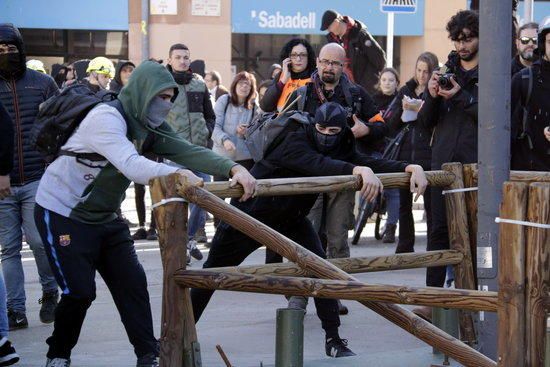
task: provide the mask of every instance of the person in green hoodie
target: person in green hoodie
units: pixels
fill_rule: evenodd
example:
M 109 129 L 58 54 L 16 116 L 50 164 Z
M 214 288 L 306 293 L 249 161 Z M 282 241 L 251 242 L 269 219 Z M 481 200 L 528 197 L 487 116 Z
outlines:
M 246 190 L 241 200 L 247 200 L 255 191 L 255 180 L 246 169 L 230 160 L 178 137 L 164 120 L 172 106 L 177 86 L 171 74 L 158 63 L 146 61 L 133 71 L 127 86 L 121 90 L 117 101 L 97 105 L 88 114 L 62 148 L 61 152 L 69 152 L 58 157 L 47 169 L 40 183 L 36 199 L 35 220 L 44 243 L 50 264 L 63 293 L 56 311 L 53 335 L 48 338 L 47 367 L 70 365 L 71 350 L 76 345 L 87 310 L 95 298 L 95 272 L 98 271 L 108 286 L 137 357 L 137 367 L 157 366 L 158 343 L 154 336 L 147 284 L 144 271 L 137 258 L 128 227 L 116 214 L 131 181 L 146 185 L 151 178 L 178 172 L 194 185 L 202 185 L 203 181 L 189 170 L 196 170 L 214 175 L 224 175 L 232 178 L 233 185 L 240 183 Z M 150 152 L 189 168 L 183 169 L 152 161 L 143 157 Z M 93 153 L 95 158 L 89 161 L 74 153 Z

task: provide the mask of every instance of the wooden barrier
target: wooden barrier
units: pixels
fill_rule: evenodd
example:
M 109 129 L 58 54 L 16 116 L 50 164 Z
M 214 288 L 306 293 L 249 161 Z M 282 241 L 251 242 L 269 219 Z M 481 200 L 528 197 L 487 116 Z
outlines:
M 469 236 L 472 261 L 472 269 L 477 270 L 477 241 L 478 223 L 477 221 L 478 191 L 469 191 L 465 192 L 465 196 L 467 212 Z M 463 170 L 464 188 L 476 188 L 478 183 L 475 175 L 477 172 L 477 164 L 467 164 L 463 166 Z M 478 285 L 477 276 L 477 271 L 474 272 L 474 285 L 476 290 Z
M 343 299 L 361 301 L 375 301 L 400 304 L 410 304 L 449 308 L 457 308 L 478 311 L 497 312 L 497 292 L 488 292 L 430 287 L 415 287 L 378 284 L 367 284 L 357 281 L 331 280 L 281 276 L 252 275 L 232 272 L 221 272 L 210 269 L 202 270 L 179 270 L 173 275 L 176 283 L 188 287 L 196 288 L 215 289 L 272 294 L 283 294 L 291 296 L 301 296 Z
M 506 269 L 506 271 L 499 271 L 499 292 L 498 327 L 502 332 L 498 332 L 498 360 L 499 366 L 523 366 L 525 345 L 525 229 L 521 226 L 501 223 L 499 234 L 499 270 Z M 527 204 L 528 184 L 520 182 L 505 182 L 503 189 L 503 202 L 500 209 L 500 216 L 508 219 L 525 220 L 527 212 Z
M 547 315 L 544 302 L 550 291 L 550 230 L 532 227 L 527 227 L 526 266 L 527 279 L 526 296 L 526 365 L 530 367 L 543 367 L 545 356 L 546 322 Z M 531 183 L 529 187 L 528 222 L 550 224 L 550 183 Z
M 450 247 L 451 249 L 459 251 L 463 254 L 464 260 L 460 263 L 454 266 L 455 280 L 455 287 L 461 289 L 475 289 L 475 283 L 473 263 L 471 252 L 467 210 L 466 205 L 464 192 L 449 193 L 445 195 L 446 209 Z M 476 338 L 472 312 L 463 311 L 459 311 L 459 317 L 461 340 L 465 341 L 472 346 L 476 343 Z M 451 190 L 459 190 L 464 188 L 462 175 L 463 171 L 461 163 L 447 163 L 442 166 L 443 170 L 453 173 L 456 178 L 451 185 L 447 187 Z
M 181 183 L 178 187 L 178 193 L 190 201 L 200 206 L 241 232 L 253 237 L 260 243 L 304 268 L 319 278 L 356 281 L 356 280 L 330 263 L 319 257 L 260 222 L 227 203 L 209 192 L 201 188 L 190 186 Z M 396 305 L 369 301 L 362 301 L 361 303 L 409 332 L 463 364 L 470 366 L 497 366 L 494 361 L 418 317 L 411 312 Z
M 387 256 L 326 259 L 327 261 L 349 274 L 419 268 L 437 266 L 454 265 L 460 263 L 463 258 L 462 253 L 454 250 L 440 250 L 421 253 L 396 254 Z M 312 275 L 294 263 L 284 263 L 230 267 L 210 268 L 209 271 L 228 272 L 234 272 L 246 274 L 257 275 L 291 276 L 298 277 L 311 277 Z

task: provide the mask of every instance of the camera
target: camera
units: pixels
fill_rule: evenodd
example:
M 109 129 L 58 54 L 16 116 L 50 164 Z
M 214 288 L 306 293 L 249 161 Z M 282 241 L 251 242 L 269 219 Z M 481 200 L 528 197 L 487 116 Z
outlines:
M 449 90 L 453 88 L 453 84 L 452 83 L 451 78 L 454 78 L 456 81 L 456 77 L 454 73 L 445 73 L 441 75 L 440 75 L 438 79 L 438 83 L 440 87 L 441 88 L 445 90 Z

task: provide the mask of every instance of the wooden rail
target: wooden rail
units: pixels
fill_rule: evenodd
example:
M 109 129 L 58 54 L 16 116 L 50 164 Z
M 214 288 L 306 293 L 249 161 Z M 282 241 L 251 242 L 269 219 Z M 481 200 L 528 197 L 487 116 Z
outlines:
M 327 261 L 349 274 L 358 273 L 375 272 L 439 266 L 454 265 L 460 263 L 464 257 L 459 251 L 451 250 L 439 250 L 426 252 L 399 254 L 384 256 L 366 257 L 327 259 Z M 227 272 L 233 272 L 245 274 L 258 275 L 292 276 L 297 277 L 311 277 L 312 275 L 294 263 L 285 263 L 258 265 L 252 265 L 232 267 L 209 268 L 210 271 Z
M 362 182 L 360 176 L 329 176 L 327 177 L 285 178 L 279 179 L 265 179 L 257 180 L 256 196 L 277 196 L 332 192 L 351 190 L 356 191 L 361 188 Z M 211 183 L 205 183 L 204 188 L 216 196 L 226 198 L 233 198 L 242 196 L 243 190 L 241 186 L 230 187 L 230 182 L 213 182 Z M 380 179 L 385 188 L 409 188 L 410 173 L 389 173 L 377 175 Z M 451 184 L 455 178 L 453 174 L 443 171 L 431 171 L 426 173 L 428 181 L 431 186 L 447 186 Z
M 467 309 L 467 310 L 497 312 L 497 292 L 489 292 L 439 288 L 433 287 L 414 287 L 379 284 L 367 284 L 357 281 L 331 280 L 281 276 L 252 275 L 232 272 L 221 272 L 210 269 L 202 270 L 178 270 L 174 275 L 175 282 L 185 287 L 196 288 L 214 289 L 271 294 L 282 294 L 292 296 L 301 296 L 343 299 L 361 301 L 375 301 L 402 304 L 408 304 L 423 305 L 435 307 Z

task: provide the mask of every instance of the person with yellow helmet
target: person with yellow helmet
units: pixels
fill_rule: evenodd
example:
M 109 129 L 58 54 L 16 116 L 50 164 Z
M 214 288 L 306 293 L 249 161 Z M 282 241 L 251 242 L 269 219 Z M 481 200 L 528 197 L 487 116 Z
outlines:
M 95 93 L 108 89 L 109 84 L 115 73 L 115 68 L 111 60 L 105 57 L 101 56 L 95 58 L 91 60 L 86 70 L 88 77 L 84 80 L 84 84 L 85 84 Z
M 39 60 L 35 59 L 31 59 L 26 62 L 26 67 L 33 70 L 46 74 L 46 70 L 45 70 L 43 62 Z

